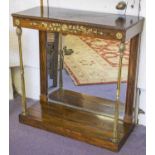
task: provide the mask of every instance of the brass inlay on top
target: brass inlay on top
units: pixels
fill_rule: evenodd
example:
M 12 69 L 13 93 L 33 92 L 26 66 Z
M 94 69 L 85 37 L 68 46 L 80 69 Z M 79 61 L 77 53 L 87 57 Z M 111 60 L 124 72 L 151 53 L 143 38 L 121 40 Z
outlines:
M 116 38 L 120 40 L 121 39 L 123 38 L 123 34 L 121 32 L 117 32 L 116 34 Z

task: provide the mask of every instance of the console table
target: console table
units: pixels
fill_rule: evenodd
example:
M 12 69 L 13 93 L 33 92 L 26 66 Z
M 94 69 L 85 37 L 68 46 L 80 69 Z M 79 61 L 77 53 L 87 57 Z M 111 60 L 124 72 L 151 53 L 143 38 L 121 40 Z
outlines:
M 45 7 L 41 6 L 20 12 L 12 14 L 13 18 L 13 24 L 17 27 L 16 31 L 18 36 L 20 60 L 22 94 L 22 112 L 19 116 L 19 122 L 38 128 L 53 132 L 79 140 L 114 151 L 118 151 L 124 143 L 129 135 L 132 131 L 135 125 L 134 116 L 135 111 L 134 110 L 136 91 L 137 75 L 138 65 L 139 49 L 140 35 L 142 31 L 144 19 L 143 17 L 126 16 L 125 18 L 115 14 L 91 12 L 49 7 Z M 63 89 L 63 81 L 62 77 L 63 55 L 63 51 L 61 45 L 61 35 L 66 34 L 80 35 L 100 38 L 117 40 L 121 43 L 118 49 L 120 53 L 118 73 L 118 79 L 116 93 L 116 101 L 113 101 L 72 91 Z M 22 28 L 34 29 L 39 31 L 40 61 L 40 100 L 32 106 L 27 107 L 26 98 L 22 52 L 22 44 L 21 42 Z M 48 92 L 47 57 L 47 32 L 53 32 L 55 35 L 55 40 L 54 47 L 55 53 L 54 57 L 55 65 L 55 76 L 58 78 L 57 74 L 59 73 L 59 88 L 50 94 Z M 127 87 L 125 110 L 125 115 L 123 120 L 119 119 L 119 113 L 121 108 L 120 97 L 121 75 L 123 53 L 125 49 L 125 42 L 130 40 L 130 48 L 129 63 Z M 58 59 L 60 59 L 60 72 L 58 69 Z M 57 85 L 58 81 L 53 82 Z

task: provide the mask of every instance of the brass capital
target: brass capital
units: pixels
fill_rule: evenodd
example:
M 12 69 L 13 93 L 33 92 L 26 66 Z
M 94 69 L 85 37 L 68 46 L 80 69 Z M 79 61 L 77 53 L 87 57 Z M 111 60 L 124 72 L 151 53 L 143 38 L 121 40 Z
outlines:
M 19 19 L 15 19 L 15 25 L 18 26 L 20 25 L 20 20 Z
M 16 30 L 16 34 L 19 36 L 21 36 L 22 32 L 22 29 L 19 27 L 17 27 Z
M 124 52 L 125 48 L 125 43 L 121 43 L 119 47 L 119 51 L 122 52 Z

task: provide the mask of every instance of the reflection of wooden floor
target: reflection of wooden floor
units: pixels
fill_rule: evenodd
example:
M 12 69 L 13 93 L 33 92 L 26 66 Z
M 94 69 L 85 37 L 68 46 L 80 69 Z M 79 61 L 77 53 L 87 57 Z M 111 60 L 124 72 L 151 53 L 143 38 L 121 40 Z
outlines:
M 92 96 L 80 93 L 68 90 L 57 90 L 55 91 L 49 95 L 49 99 L 61 102 L 65 105 L 72 106 L 70 107 L 75 107 L 81 109 L 85 109 L 86 111 L 95 112 L 96 114 L 100 114 L 113 117 L 114 113 L 114 107 L 115 101 L 110 100 L 101 98 L 99 97 Z M 124 111 L 124 104 L 120 103 L 120 116 L 123 117 Z
M 129 135 L 133 128 L 133 124 L 124 124 L 123 121 L 119 121 L 119 125 L 118 132 L 119 134 L 118 143 L 113 143 L 112 141 L 113 129 L 113 119 L 103 116 L 99 115 L 95 115 L 95 114 L 74 109 L 63 105 L 50 103 L 45 103 L 39 104 L 39 102 L 28 108 L 27 113 L 25 116 L 21 114 L 19 116 L 20 122 L 31 126 L 46 130 L 52 132 L 57 133 L 61 135 L 70 137 L 79 140 L 95 145 L 102 147 L 107 148 L 114 151 L 118 151 L 125 141 L 126 139 Z

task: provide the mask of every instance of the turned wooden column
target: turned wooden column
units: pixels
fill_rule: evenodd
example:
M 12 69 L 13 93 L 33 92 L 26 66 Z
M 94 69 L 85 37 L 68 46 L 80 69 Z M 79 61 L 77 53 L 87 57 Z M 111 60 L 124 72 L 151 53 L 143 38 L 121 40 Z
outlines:
M 134 111 L 133 107 L 135 100 L 136 94 L 136 90 L 135 92 L 136 88 L 137 78 L 138 67 L 138 63 L 137 59 L 138 61 L 139 45 L 139 39 L 140 41 L 139 36 L 140 36 L 139 34 L 137 35 L 131 39 L 130 43 L 130 47 L 129 62 L 128 76 L 127 87 L 126 101 L 125 112 L 124 121 L 127 123 L 132 123 L 133 121 L 133 115 Z
M 48 79 L 47 64 L 47 50 L 46 46 L 47 42 L 47 32 L 45 31 L 39 31 L 39 39 L 40 55 L 40 101 L 43 102 L 47 102 L 48 98 L 47 96 L 48 94 Z

